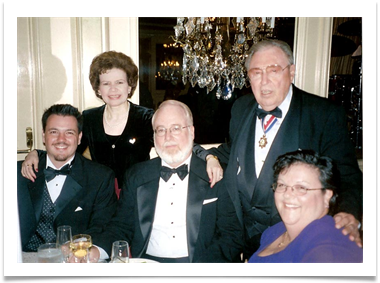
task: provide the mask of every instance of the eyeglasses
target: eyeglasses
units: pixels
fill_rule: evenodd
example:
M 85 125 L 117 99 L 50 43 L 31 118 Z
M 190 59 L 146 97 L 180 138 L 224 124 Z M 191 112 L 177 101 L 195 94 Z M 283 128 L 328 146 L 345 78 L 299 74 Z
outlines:
M 280 183 L 274 183 L 272 186 L 273 191 L 279 193 L 284 193 L 287 189 L 288 187 L 291 188 L 295 195 L 300 196 L 304 195 L 310 190 L 322 190 L 326 188 L 315 188 L 309 189 L 311 188 L 306 188 L 300 185 L 290 186 Z
M 179 135 L 185 127 L 186 128 L 190 127 L 190 125 L 182 127 L 183 126 L 178 125 L 174 125 L 169 128 L 169 132 L 173 135 Z M 160 137 L 164 136 L 166 134 L 167 130 L 165 127 L 160 127 L 162 126 L 158 127 L 154 130 L 154 131 L 157 136 Z
M 272 65 L 270 65 L 264 68 L 253 68 L 248 71 L 248 77 L 252 80 L 254 80 L 261 79 L 265 69 L 265 73 L 266 73 L 268 78 L 271 79 L 276 78 L 280 76 L 284 70 L 290 66 L 290 64 L 283 68 L 280 66 L 276 64 Z

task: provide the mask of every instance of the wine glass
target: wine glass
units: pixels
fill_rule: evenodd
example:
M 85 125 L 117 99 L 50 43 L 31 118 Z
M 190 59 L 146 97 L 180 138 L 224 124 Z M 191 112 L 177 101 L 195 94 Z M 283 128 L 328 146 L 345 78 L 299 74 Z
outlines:
M 62 247 L 58 244 L 54 243 L 46 243 L 39 246 L 37 251 L 38 263 L 62 263 L 63 259 L 61 248 Z
M 129 263 L 129 246 L 128 242 L 119 240 L 121 241 L 117 241 L 113 242 L 112 249 L 111 259 L 111 263 Z
M 63 225 L 65 226 L 60 226 L 57 228 L 57 232 L 56 243 L 60 245 L 61 245 L 62 252 L 63 258 L 63 262 L 66 263 L 68 262 L 70 254 L 70 244 L 72 240 L 72 236 L 71 227 L 67 225 Z
M 71 251 L 73 255 L 73 261 L 77 263 L 89 263 L 90 261 L 88 254 L 89 254 L 89 250 L 92 246 L 92 240 L 90 235 L 84 234 L 77 234 L 79 235 L 74 235 L 70 244 Z

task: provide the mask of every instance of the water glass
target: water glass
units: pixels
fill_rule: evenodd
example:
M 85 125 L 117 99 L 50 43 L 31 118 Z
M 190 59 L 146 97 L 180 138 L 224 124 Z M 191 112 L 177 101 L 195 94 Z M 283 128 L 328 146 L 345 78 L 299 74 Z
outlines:
M 39 247 L 37 252 L 38 262 L 39 263 L 62 263 L 63 261 L 63 257 L 60 244 L 54 243 L 47 243 L 40 246 Z
M 123 241 L 122 240 L 118 241 L 114 241 L 112 246 L 111 263 L 129 263 L 129 245 L 127 241 Z
M 72 236 L 71 227 L 66 225 L 62 226 L 59 226 L 57 229 L 57 238 L 56 243 L 60 245 L 61 245 L 62 252 L 63 256 L 63 262 L 66 263 L 68 262 L 70 254 L 70 244 L 72 240 Z

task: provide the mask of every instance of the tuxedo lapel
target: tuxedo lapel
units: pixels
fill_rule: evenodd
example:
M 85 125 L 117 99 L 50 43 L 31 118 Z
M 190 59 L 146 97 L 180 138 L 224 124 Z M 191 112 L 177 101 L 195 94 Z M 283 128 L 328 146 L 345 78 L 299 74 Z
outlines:
M 44 173 L 44 169 L 46 166 L 46 154 L 42 154 L 42 155 L 39 159 L 38 171 L 36 174 L 36 178 L 35 182 L 32 182 L 28 181 L 28 186 L 32 204 L 33 204 L 36 220 L 38 222 L 40 215 L 42 211 L 43 201 L 43 191 L 46 185 Z
M 156 203 L 158 191 L 159 182 L 159 178 L 138 188 L 137 189 L 137 202 L 139 219 L 140 227 L 144 239 L 148 240 L 150 235 L 153 223 L 155 212 Z
M 32 203 L 34 208 L 35 218 L 37 222 L 40 217 L 41 211 L 42 213 L 43 199 L 43 192 L 45 185 L 45 178 L 43 174 L 41 174 L 36 178 L 35 182 L 28 182 L 28 186 L 31 200 Z
M 192 262 L 196 245 L 198 239 L 198 235 L 200 226 L 203 204 L 205 198 L 206 190 L 209 189 L 208 179 L 205 166 L 201 162 L 198 158 L 193 155 L 191 161 L 189 178 L 187 200 L 186 218 L 187 234 L 189 261 Z
M 59 196 L 55 202 L 56 207 L 55 210 L 55 217 L 57 217 L 68 204 L 75 198 L 79 201 L 83 199 L 82 197 L 77 195 L 83 190 L 83 176 L 85 176 L 87 171 L 84 166 L 81 158 L 85 158 L 77 154 L 72 162 L 72 167 L 71 167 L 69 175 L 67 175 L 65 182 L 63 185 L 61 192 Z
M 256 114 L 257 102 L 253 99 L 249 106 L 247 106 L 246 111 L 242 114 L 244 118 L 242 120 L 240 129 L 237 132 L 238 134 L 234 143 L 235 149 L 234 151 L 232 148 L 231 152 L 237 152 L 236 156 L 231 157 L 234 158 L 233 162 L 236 162 L 236 165 L 231 168 L 234 172 L 230 173 L 236 176 L 237 184 L 233 185 L 240 188 L 241 193 L 245 195 L 247 199 L 251 198 L 257 180 L 255 168 L 254 163 L 255 165 L 255 142 L 256 120 Z
M 272 146 L 268 154 L 269 160 L 269 164 L 274 164 L 274 163 L 278 156 L 291 151 L 297 150 L 299 147 L 300 131 L 299 133 L 301 118 L 301 112 L 302 110 L 300 98 L 295 91 L 293 93 L 292 100 L 287 114 L 275 138 Z
M 147 246 L 152 228 L 155 212 L 156 203 L 158 191 L 159 183 L 159 175 L 161 163 L 161 159 L 157 158 L 157 161 L 150 165 L 152 167 L 145 172 L 157 172 L 157 174 L 151 179 L 144 183 L 136 189 L 137 209 L 138 213 L 141 232 L 143 236 L 144 240 L 145 246 Z
M 62 188 L 61 192 L 59 196 L 55 202 L 56 207 L 55 208 L 55 217 L 60 214 L 67 204 L 71 202 L 74 197 L 75 197 L 79 200 L 78 201 L 82 199 L 81 197 L 77 196 L 79 192 L 83 189 L 81 185 L 80 185 L 69 175 L 68 175 Z

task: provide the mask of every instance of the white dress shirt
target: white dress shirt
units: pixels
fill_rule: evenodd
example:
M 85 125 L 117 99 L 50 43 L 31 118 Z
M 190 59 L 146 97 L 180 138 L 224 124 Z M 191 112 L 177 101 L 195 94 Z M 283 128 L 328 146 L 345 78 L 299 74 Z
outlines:
M 65 175 L 57 175 L 55 178 L 48 182 L 44 181 L 46 182 L 50 197 L 53 203 L 54 203 L 59 196 L 61 192 L 63 186 L 65 182 L 67 176 Z M 56 168 L 54 164 L 51 161 L 48 155 L 45 156 L 47 157 L 46 168 L 50 167 L 56 170 L 60 169 L 67 164 L 71 163 L 75 156 L 75 155 L 67 162 L 62 166 L 60 168 Z
M 270 148 L 282 123 L 285 118 L 289 108 L 292 96 L 292 86 L 290 86 L 288 93 L 283 102 L 278 106 L 282 112 L 282 118 L 277 118 L 277 122 L 273 126 L 266 134 L 268 144 L 263 148 L 259 148 L 259 141 L 261 137 L 263 137 L 264 133 L 261 121 L 258 117 L 256 120 L 255 141 L 255 155 L 256 175 L 258 179 L 262 168 Z M 270 115 L 265 116 L 265 122 L 270 119 Z M 260 104 L 258 108 L 261 108 Z
M 189 173 L 182 181 L 177 174 L 173 174 L 167 182 L 160 178 L 157 198 L 155 210 L 155 215 L 152 230 L 147 249 L 147 254 L 158 257 L 173 258 L 187 257 L 188 255 L 186 220 L 187 195 L 188 189 Z M 188 170 L 190 167 L 191 154 L 180 166 L 183 164 L 188 164 Z M 167 164 L 162 159 L 162 166 L 172 167 Z

